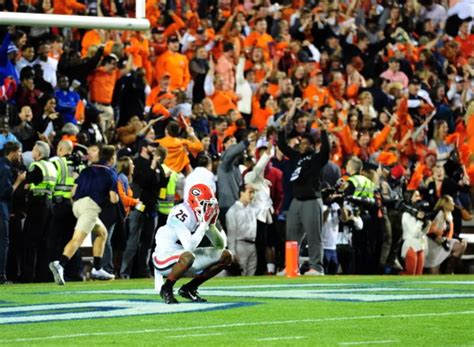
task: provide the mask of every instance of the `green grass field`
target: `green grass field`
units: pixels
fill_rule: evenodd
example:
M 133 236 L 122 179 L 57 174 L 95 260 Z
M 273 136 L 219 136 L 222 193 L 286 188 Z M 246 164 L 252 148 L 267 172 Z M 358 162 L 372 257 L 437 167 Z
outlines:
M 474 276 L 430 276 L 416 277 L 386 276 L 327 276 L 290 279 L 276 277 L 218 278 L 210 280 L 199 292 L 210 302 L 203 304 L 194 304 L 180 300 L 180 305 L 165 305 L 153 291 L 153 280 L 68 283 L 63 288 L 52 284 L 15 285 L 0 287 L 0 346 L 24 345 L 29 346 L 98 346 L 102 345 L 153 346 L 375 346 L 474 346 Z

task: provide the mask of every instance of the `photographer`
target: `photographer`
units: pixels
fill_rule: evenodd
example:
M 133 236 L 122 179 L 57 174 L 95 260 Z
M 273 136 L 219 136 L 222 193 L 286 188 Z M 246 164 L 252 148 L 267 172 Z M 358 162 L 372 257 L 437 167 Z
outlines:
M 339 263 L 336 250 L 337 246 L 337 241 L 339 229 L 341 211 L 341 207 L 343 204 L 342 194 L 334 189 L 328 187 L 321 190 L 323 198 L 323 214 L 322 237 L 322 241 L 324 252 L 323 264 L 325 274 L 337 274 L 338 267 Z
M 339 227 L 339 231 L 337 239 L 336 251 L 338 260 L 341 266 L 342 274 L 354 274 L 355 262 L 355 252 L 352 246 L 352 235 L 359 232 L 363 229 L 364 225 L 363 221 L 359 214 L 360 212 L 359 208 L 354 208 L 350 203 L 346 202 L 342 205 L 341 212 L 341 222 Z
M 397 165 L 389 169 L 382 169 L 382 175 L 380 181 L 380 187 L 384 206 L 386 206 L 387 214 L 386 214 L 389 220 L 390 227 L 384 229 L 388 234 L 386 235 L 383 246 L 384 253 L 380 260 L 381 266 L 384 266 L 390 269 L 394 267 L 400 267 L 398 263 L 397 258 L 402 242 L 402 215 L 397 206 L 398 202 L 403 201 L 403 195 L 406 185 L 404 174 L 406 174 L 402 165 Z
M 432 223 L 428 233 L 428 243 L 427 252 L 425 260 L 425 267 L 428 268 L 431 274 L 440 274 L 439 266 L 451 255 L 449 262 L 446 267 L 445 273 L 452 273 L 454 262 L 461 258 L 466 248 L 465 242 L 457 239 L 453 239 L 453 229 L 454 229 L 452 212 L 455 207 L 453 198 L 448 195 L 443 195 L 436 204 L 434 209 L 437 213 Z
M 427 209 L 429 209 L 429 204 L 425 201 L 422 200 L 419 191 L 414 191 L 411 196 L 409 205 L 402 204 L 401 209 L 403 211 L 401 220 L 403 233 L 403 243 L 401 252 L 401 256 L 405 259 L 405 272 L 402 274 L 411 275 L 420 275 L 423 273 L 423 269 L 425 257 L 426 241 L 426 234 L 430 228 L 431 224 L 431 221 L 427 220 Z

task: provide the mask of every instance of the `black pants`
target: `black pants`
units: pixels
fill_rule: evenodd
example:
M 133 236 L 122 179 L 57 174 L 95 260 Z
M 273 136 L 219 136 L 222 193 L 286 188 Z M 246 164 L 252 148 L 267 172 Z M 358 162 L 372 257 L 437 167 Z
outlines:
M 53 209 L 52 202 L 45 198 L 41 204 L 36 204 L 27 208 L 27 215 L 23 231 L 23 244 L 22 259 L 20 268 L 21 274 L 21 281 L 26 283 L 37 282 L 47 282 L 52 281 L 52 276 L 48 268 L 48 261 L 50 257 L 48 254 L 48 237 L 51 237 L 50 231 L 53 214 Z
M 10 281 L 17 282 L 19 279 L 20 267 L 20 263 L 22 255 L 23 242 L 22 237 L 22 224 L 25 217 L 24 213 L 15 212 L 10 216 L 9 227 L 10 237 L 9 241 L 10 243 L 8 251 L 7 266 L 7 277 Z
M 72 204 L 69 200 L 65 200 L 54 204 L 54 213 L 50 237 L 48 237 L 48 252 L 50 256 L 49 261 L 57 260 L 62 254 L 65 246 L 73 237 L 76 221 L 75 217 L 72 210 Z M 75 280 L 82 280 L 82 261 L 80 249 L 72 256 L 65 269 L 65 276 L 68 281 Z
M 336 249 L 338 260 L 342 270 L 343 274 L 353 274 L 354 272 L 354 249 L 349 245 L 344 245 L 340 244 L 339 246 L 338 244 Z

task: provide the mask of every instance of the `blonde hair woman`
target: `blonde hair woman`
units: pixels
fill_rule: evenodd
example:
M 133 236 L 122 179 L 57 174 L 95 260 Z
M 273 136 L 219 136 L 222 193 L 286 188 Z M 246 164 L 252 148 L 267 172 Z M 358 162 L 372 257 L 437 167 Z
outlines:
M 445 141 L 447 135 L 449 130 L 448 125 L 446 121 L 439 121 L 435 123 L 433 136 L 428 145 L 428 149 L 436 150 L 437 155 L 437 163 L 443 165 L 445 164 L 451 153 L 453 149 L 453 145 L 448 145 Z
M 427 252 L 425 260 L 425 267 L 429 269 L 431 274 L 439 274 L 439 267 L 450 255 L 452 257 L 446 269 L 445 273 L 452 273 L 454 262 L 460 259 L 465 250 L 466 246 L 465 243 L 453 238 L 453 220 L 452 211 L 454 210 L 455 204 L 453 198 L 448 195 L 443 195 L 437 202 L 434 209 L 437 213 L 428 232 L 428 243 Z

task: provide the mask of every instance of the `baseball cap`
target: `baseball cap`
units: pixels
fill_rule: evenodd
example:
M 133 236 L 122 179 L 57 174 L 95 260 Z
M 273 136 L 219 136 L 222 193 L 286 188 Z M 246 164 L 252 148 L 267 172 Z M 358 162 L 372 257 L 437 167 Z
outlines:
M 140 150 L 144 147 L 150 146 L 154 147 L 158 147 L 159 145 L 159 144 L 149 139 L 145 138 L 141 140 L 140 139 L 138 146 L 138 151 L 142 151 Z
M 164 93 L 162 94 L 157 97 L 157 101 L 160 101 L 164 99 L 173 100 L 175 97 L 176 96 L 171 93 Z
M 10 44 L 7 49 L 7 54 L 14 53 L 18 52 L 18 48 L 13 44 Z
M 399 179 L 400 178 L 404 175 L 405 171 L 402 165 L 395 165 L 390 171 L 391 176 L 395 179 Z
M 159 26 L 152 29 L 152 34 L 160 34 L 164 33 L 165 29 L 163 26 Z
M 103 113 L 105 111 L 103 111 L 98 108 L 93 104 L 92 103 L 88 103 L 85 109 L 86 117 L 89 116 L 97 116 Z
M 170 42 L 179 42 L 179 40 L 177 36 L 175 35 L 171 35 L 173 36 L 169 36 L 167 41 Z
M 257 149 L 260 148 L 264 147 L 268 147 L 269 142 L 268 141 L 265 137 L 260 137 L 257 141 L 255 146 Z
M 119 59 L 116 54 L 112 53 L 111 52 L 108 56 L 113 59 L 117 61 L 119 61 Z

